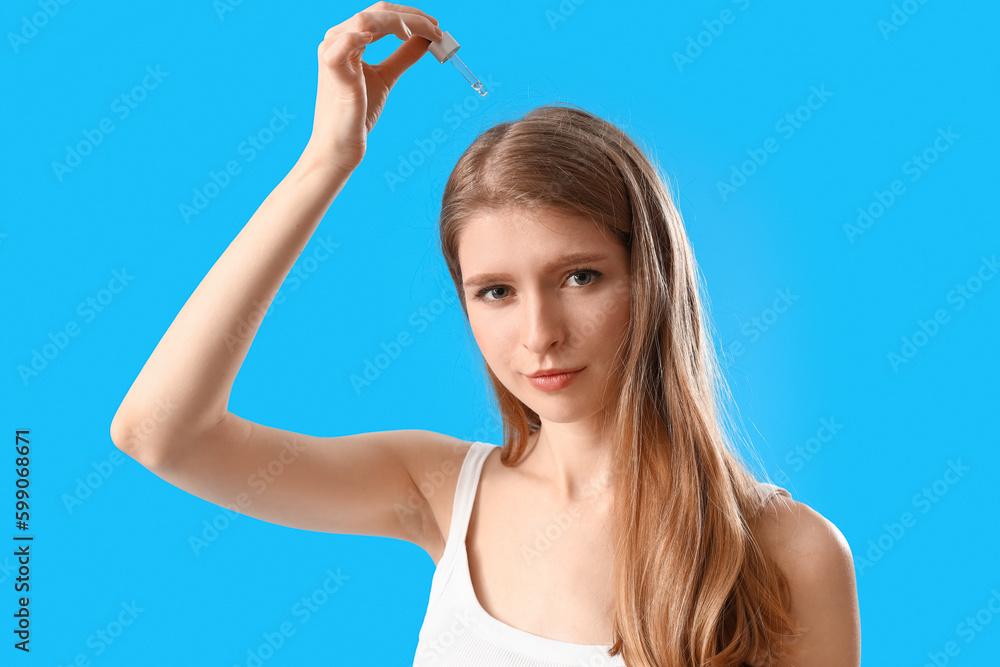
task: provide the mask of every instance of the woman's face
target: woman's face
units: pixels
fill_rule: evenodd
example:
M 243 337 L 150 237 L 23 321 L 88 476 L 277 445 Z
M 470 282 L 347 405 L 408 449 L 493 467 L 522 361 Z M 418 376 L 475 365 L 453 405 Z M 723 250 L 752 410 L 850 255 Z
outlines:
M 466 223 L 459 242 L 459 258 L 470 325 L 486 363 L 507 389 L 549 422 L 566 423 L 597 418 L 614 399 L 609 382 L 618 379 L 620 357 L 614 356 L 626 333 L 630 312 L 630 271 L 628 250 L 593 222 L 552 209 L 479 213 Z M 564 387 L 546 391 L 533 385 L 527 376 L 549 368 L 583 369 Z

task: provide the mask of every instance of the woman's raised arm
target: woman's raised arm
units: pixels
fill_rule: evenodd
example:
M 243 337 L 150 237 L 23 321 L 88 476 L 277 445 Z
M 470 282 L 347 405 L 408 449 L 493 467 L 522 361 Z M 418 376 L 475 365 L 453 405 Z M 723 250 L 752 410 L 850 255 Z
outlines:
M 182 447 L 191 435 L 216 425 L 226 415 L 231 388 L 266 311 L 333 200 L 349 178 L 350 170 L 334 171 L 305 152 L 276 188 L 272 191 L 206 275 L 174 319 L 128 391 L 112 421 L 111 434 L 116 445 L 140 462 L 156 465 Z M 155 426 L 136 429 L 144 422 Z
M 433 18 L 414 8 L 379 2 L 329 30 L 318 49 L 319 75 L 315 116 L 310 140 L 298 161 L 266 199 L 212 267 L 170 325 L 125 396 L 110 426 L 113 443 L 146 467 L 177 486 L 217 504 L 234 505 L 239 493 L 252 493 L 248 479 L 277 460 L 289 471 L 265 485 L 268 492 L 259 494 L 244 512 L 272 522 L 321 530 L 403 536 L 399 523 L 393 523 L 393 503 L 403 502 L 419 486 L 414 480 L 439 464 L 426 462 L 403 443 L 418 440 L 443 455 L 461 450 L 454 438 L 425 432 L 402 431 L 324 438 L 295 434 L 249 422 L 227 411 L 231 388 L 267 309 L 324 215 L 365 154 L 367 136 L 379 116 L 391 87 L 403 72 L 420 58 L 440 33 Z M 373 66 L 362 61 L 365 44 L 391 33 L 406 41 L 383 62 Z M 408 518 L 408 522 L 426 522 L 430 515 Z

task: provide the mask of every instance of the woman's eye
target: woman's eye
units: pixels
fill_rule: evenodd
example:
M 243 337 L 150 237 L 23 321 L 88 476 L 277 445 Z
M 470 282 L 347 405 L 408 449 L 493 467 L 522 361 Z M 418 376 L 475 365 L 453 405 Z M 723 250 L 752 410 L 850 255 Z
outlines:
M 490 287 L 480 292 L 477 296 L 484 299 L 484 295 L 489 294 L 495 296 L 495 292 L 498 290 L 504 290 L 504 287 L 497 286 L 495 287 Z M 502 296 L 500 299 L 495 299 L 491 298 L 485 300 L 502 300 Z
M 499 290 L 507 290 L 507 286 L 498 285 L 494 285 L 483 288 L 475 294 L 475 298 L 479 300 L 491 302 L 502 302 L 507 297 L 501 296 L 497 299 L 495 292 Z M 574 285 L 578 287 L 584 287 L 591 284 L 603 274 L 595 270 L 586 269 L 584 270 L 577 270 L 568 276 L 577 281 L 579 276 L 589 276 L 589 279 L 584 279 L 582 284 Z M 487 298 L 489 294 L 491 298 Z

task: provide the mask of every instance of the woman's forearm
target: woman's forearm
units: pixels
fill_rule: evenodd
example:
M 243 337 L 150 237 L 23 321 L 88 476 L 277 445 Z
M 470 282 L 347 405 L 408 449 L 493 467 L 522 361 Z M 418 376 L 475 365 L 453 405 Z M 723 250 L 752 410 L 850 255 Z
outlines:
M 116 445 L 132 454 L 158 459 L 187 434 L 215 425 L 226 414 L 232 386 L 266 311 L 324 215 L 349 178 L 351 170 L 331 167 L 321 159 L 314 159 L 307 149 L 277 187 L 272 191 L 199 284 L 170 325 L 125 396 L 112 422 L 111 435 Z

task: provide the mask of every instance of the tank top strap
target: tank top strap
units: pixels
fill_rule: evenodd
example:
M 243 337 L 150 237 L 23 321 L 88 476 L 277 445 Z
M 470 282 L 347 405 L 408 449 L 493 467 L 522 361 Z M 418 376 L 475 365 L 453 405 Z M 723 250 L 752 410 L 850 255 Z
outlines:
M 757 489 L 759 500 L 758 507 L 763 507 L 774 495 L 782 495 L 791 499 L 791 494 L 784 488 L 775 484 L 766 482 L 757 482 Z
M 471 444 L 459 472 L 453 502 L 451 522 L 443 553 L 436 566 L 432 581 L 428 604 L 428 614 L 435 608 L 438 600 L 443 596 L 461 557 L 472 509 L 483 463 L 494 445 L 476 441 Z
M 453 550 L 458 545 L 462 543 L 465 539 L 483 465 L 487 457 L 495 445 L 477 441 L 472 443 L 463 462 L 456 484 L 452 515 L 446 547 Z

